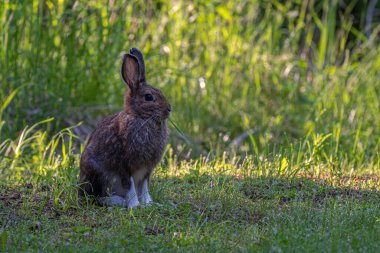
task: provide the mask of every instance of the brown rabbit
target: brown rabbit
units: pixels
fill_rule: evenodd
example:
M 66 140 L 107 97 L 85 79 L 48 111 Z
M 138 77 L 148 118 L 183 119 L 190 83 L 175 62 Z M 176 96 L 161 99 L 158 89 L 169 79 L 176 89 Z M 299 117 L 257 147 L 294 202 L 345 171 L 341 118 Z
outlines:
M 171 112 L 171 106 L 159 90 L 146 83 L 145 76 L 145 67 L 143 57 L 140 51 L 135 48 L 131 48 L 129 53 L 124 55 L 121 70 L 122 78 L 129 88 L 125 95 L 125 105 L 124 110 L 103 120 L 91 135 L 82 155 L 80 163 L 80 195 L 86 193 L 97 197 L 99 204 L 111 206 L 116 205 L 126 207 L 136 207 L 139 203 L 139 199 L 145 205 L 152 202 L 148 189 L 148 182 L 153 170 L 160 161 L 167 142 L 168 133 L 166 121 Z

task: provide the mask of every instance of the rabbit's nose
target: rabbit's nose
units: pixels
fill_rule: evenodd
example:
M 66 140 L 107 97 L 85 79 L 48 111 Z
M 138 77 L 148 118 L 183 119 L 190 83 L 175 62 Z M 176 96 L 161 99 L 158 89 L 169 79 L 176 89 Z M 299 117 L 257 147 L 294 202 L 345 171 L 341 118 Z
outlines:
M 172 108 L 170 104 L 169 103 L 167 111 L 170 113 L 172 110 Z

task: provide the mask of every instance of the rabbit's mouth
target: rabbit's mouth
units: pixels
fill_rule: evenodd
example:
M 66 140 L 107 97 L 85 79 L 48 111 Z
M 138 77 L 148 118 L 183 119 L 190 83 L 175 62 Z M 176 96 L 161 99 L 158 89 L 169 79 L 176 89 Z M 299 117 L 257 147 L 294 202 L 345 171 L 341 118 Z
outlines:
M 165 112 L 161 118 L 164 120 L 165 120 L 170 117 L 171 113 L 172 112 Z
M 170 117 L 172 109 L 171 105 L 169 103 L 168 106 L 166 110 L 162 112 L 163 117 L 165 120 Z
M 154 118 L 155 116 L 156 120 L 161 121 L 165 120 L 169 118 L 171 114 L 171 106 L 168 110 L 160 111 L 156 112 Z

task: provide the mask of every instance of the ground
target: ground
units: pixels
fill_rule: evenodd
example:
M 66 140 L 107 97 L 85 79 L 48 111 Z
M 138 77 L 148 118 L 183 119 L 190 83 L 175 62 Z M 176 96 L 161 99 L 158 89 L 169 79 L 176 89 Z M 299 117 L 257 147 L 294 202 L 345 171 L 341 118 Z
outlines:
M 2 234 L 2 250 L 12 252 L 28 251 L 65 252 L 103 252 L 107 250 L 113 252 L 125 251 L 182 252 L 253 252 L 378 252 L 380 247 L 380 180 L 378 176 L 369 174 L 332 177 L 326 174 L 316 176 L 312 174 L 297 175 L 293 177 L 279 176 L 259 176 L 243 169 L 255 169 L 239 167 L 234 171 L 221 169 L 217 171 L 210 168 L 216 164 L 204 164 L 188 163 L 181 166 L 168 168 L 162 167 L 157 170 L 151 184 L 151 191 L 155 204 L 144 208 L 128 209 L 116 207 L 100 207 L 89 201 L 78 200 L 75 184 L 63 186 L 57 179 L 52 184 L 36 183 L 1 188 L 0 207 Z

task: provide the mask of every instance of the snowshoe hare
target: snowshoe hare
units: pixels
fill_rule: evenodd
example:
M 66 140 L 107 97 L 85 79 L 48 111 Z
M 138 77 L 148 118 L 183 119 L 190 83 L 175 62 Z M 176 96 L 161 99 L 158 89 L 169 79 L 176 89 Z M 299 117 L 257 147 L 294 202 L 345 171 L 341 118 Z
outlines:
M 152 202 L 148 189 L 149 179 L 154 169 L 161 159 L 167 142 L 168 134 L 166 120 L 171 112 L 171 106 L 158 88 L 153 87 L 146 82 L 145 75 L 145 66 L 142 54 L 137 48 L 131 48 L 129 52 L 123 56 L 121 71 L 122 78 L 129 88 L 126 93 L 124 110 L 106 118 L 101 122 L 91 135 L 81 157 L 80 166 L 79 191 L 80 195 L 88 194 L 96 197 L 100 205 L 130 207 L 136 207 L 141 203 L 146 205 Z

